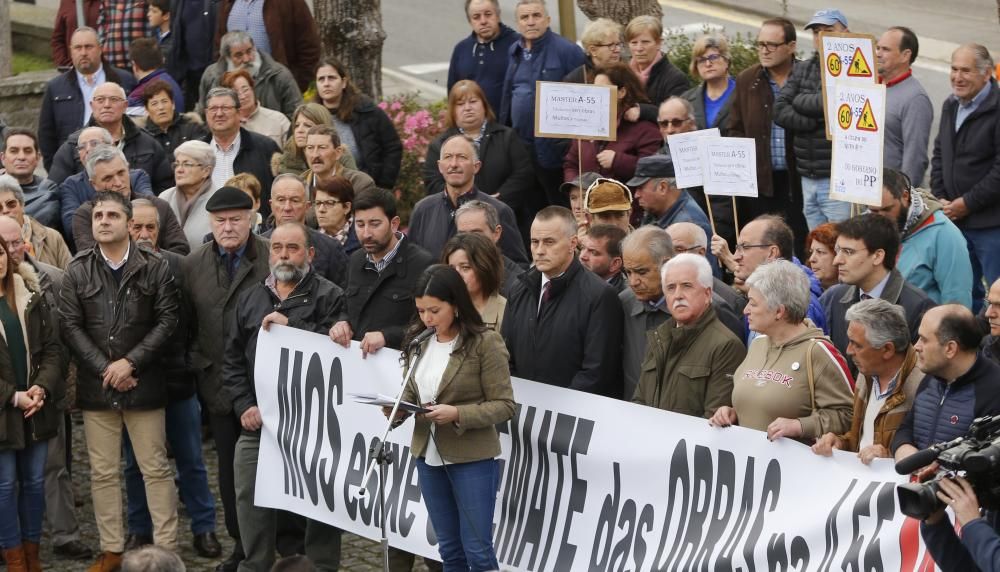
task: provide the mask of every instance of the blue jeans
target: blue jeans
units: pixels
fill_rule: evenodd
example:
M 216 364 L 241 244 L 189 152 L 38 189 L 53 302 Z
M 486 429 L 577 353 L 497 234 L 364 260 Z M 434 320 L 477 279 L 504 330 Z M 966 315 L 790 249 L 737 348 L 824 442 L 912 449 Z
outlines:
M 9 549 L 21 545 L 23 541 L 38 543 L 41 537 L 45 506 L 44 473 L 48 447 L 48 441 L 40 441 L 20 450 L 11 450 L 0 452 L 0 548 Z
M 493 518 L 499 479 L 499 462 L 494 459 L 448 465 L 444 467 L 427 465 L 423 458 L 416 458 L 421 492 L 434 530 L 438 538 L 438 549 L 443 562 L 444 572 L 461 571 L 482 571 L 499 569 L 492 539 Z
M 166 433 L 168 445 L 173 453 L 177 469 L 177 476 L 180 498 L 186 507 L 191 520 L 192 533 L 196 535 L 215 531 L 215 499 L 209 488 L 206 468 L 202 457 L 201 412 L 197 395 L 184 400 L 170 403 L 166 408 Z M 153 536 L 153 527 L 147 504 L 143 479 L 135 458 L 127 432 L 123 432 L 123 446 L 126 465 L 125 474 L 127 501 L 127 521 L 129 533 L 148 536 Z
M 961 229 L 966 240 L 973 271 L 973 311 L 978 314 L 982 307 L 986 291 L 1000 275 L 1000 226 L 982 229 Z
M 802 176 L 801 180 L 803 199 L 803 213 L 810 231 L 822 224 L 829 222 L 838 223 L 851 217 L 851 203 L 830 199 L 830 178 L 814 179 Z M 799 241 L 803 237 L 796 237 Z

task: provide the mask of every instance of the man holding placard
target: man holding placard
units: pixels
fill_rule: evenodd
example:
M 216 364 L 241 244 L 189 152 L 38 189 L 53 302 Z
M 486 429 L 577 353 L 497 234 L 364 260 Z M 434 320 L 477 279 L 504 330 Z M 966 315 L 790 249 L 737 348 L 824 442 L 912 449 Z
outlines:
M 830 177 L 832 146 L 827 137 L 821 67 L 821 32 L 847 32 L 847 19 L 839 10 L 825 9 L 816 12 L 804 29 L 813 31 L 816 54 L 802 65 L 796 66 L 776 99 L 774 109 L 776 122 L 794 135 L 794 147 L 797 171 L 801 179 L 805 219 L 810 230 L 826 222 L 838 222 L 849 218 L 851 208 L 849 203 L 830 199 Z
M 536 81 L 559 81 L 571 71 L 584 64 L 585 57 L 580 47 L 549 30 L 550 18 L 543 0 L 519 0 L 515 9 L 516 23 L 521 37 L 512 47 L 510 53 L 511 60 L 507 69 L 502 90 L 503 97 L 500 112 L 500 122 L 513 128 L 527 145 L 535 160 L 536 173 L 545 193 L 545 203 L 567 205 L 566 198 L 558 192 L 562 179 L 562 161 L 566 148 L 564 140 L 545 138 L 535 138 L 535 99 Z
M 953 51 L 950 76 L 953 93 L 943 104 L 939 132 L 935 143 L 931 174 L 931 191 L 941 201 L 944 212 L 962 231 L 966 238 L 973 267 L 973 295 L 974 311 L 978 311 L 985 293 L 983 278 L 991 283 L 1000 277 L 1000 151 L 997 141 L 1000 130 L 1000 92 L 991 76 L 994 63 L 987 49 L 979 44 L 967 44 Z

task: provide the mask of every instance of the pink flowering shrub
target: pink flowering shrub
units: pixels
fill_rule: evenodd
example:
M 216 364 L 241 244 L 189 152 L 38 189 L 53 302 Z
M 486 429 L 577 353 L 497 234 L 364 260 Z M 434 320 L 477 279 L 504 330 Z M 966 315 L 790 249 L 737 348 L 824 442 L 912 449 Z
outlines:
M 402 226 L 407 226 L 410 213 L 416 202 L 425 196 L 422 179 L 422 169 L 428 145 L 445 130 L 445 119 L 447 112 L 447 106 L 445 101 L 436 102 L 428 106 L 420 101 L 415 94 L 408 93 L 391 97 L 379 103 L 379 107 L 386 113 L 394 125 L 403 145 L 403 155 L 400 174 L 395 189 Z

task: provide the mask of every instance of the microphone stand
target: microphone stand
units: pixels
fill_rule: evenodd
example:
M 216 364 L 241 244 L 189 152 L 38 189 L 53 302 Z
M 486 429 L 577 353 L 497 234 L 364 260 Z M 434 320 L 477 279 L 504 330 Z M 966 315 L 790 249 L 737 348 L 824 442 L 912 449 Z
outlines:
M 376 462 L 379 466 L 379 496 L 378 503 L 380 515 L 381 545 L 384 572 L 389 572 L 389 546 L 387 528 L 387 515 L 385 507 L 387 467 L 389 462 L 389 451 L 387 445 L 387 438 L 389 433 L 395 426 L 395 419 L 405 388 L 412 382 L 416 370 L 422 356 L 421 344 L 415 344 L 411 352 L 413 360 L 404 376 L 391 412 L 387 420 L 386 428 L 380 441 L 373 445 L 369 453 L 372 456 L 359 490 L 358 495 L 361 497 L 365 496 L 368 481 L 373 473 Z

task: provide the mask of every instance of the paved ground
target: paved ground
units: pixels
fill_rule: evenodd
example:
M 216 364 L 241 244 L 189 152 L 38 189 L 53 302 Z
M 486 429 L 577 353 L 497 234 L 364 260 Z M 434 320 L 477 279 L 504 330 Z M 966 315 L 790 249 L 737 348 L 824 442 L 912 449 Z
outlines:
M 77 495 L 77 516 L 80 522 L 82 540 L 96 551 L 99 545 L 90 492 L 89 469 L 82 427 L 79 416 L 74 425 L 73 439 L 74 461 L 74 488 Z M 382 569 L 379 546 L 376 542 L 352 534 L 344 533 L 341 570 L 349 572 L 376 572 Z M 179 533 L 180 553 L 190 572 L 212 571 L 221 559 L 211 560 L 198 557 L 191 545 L 190 521 L 181 507 Z M 51 550 L 51 546 L 47 538 L 42 539 L 42 559 L 46 572 L 78 572 L 86 569 L 90 562 L 79 562 L 56 559 Z M 204 446 L 204 455 L 209 475 L 209 480 L 213 493 L 219 499 L 216 485 L 217 461 L 213 444 L 207 441 Z M 232 548 L 232 542 L 224 533 L 220 532 L 219 537 L 224 547 L 224 556 L 229 554 Z M 217 527 L 219 531 L 225 530 L 221 505 L 217 506 Z M 422 564 L 414 569 L 423 572 L 427 569 Z

